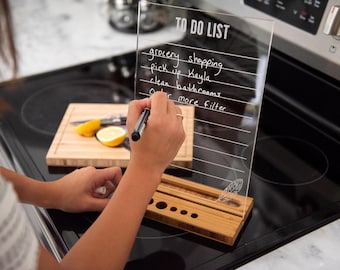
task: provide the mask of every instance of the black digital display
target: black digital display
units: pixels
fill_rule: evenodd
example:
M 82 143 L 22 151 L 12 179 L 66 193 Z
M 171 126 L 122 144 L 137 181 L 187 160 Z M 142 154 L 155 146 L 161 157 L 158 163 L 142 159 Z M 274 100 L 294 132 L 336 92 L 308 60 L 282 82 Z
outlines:
M 283 21 L 295 26 L 312 34 L 316 34 L 320 24 L 325 8 L 327 4 L 328 0 L 301 0 L 297 1 L 285 0 L 244 0 L 245 4 L 268 14 Z

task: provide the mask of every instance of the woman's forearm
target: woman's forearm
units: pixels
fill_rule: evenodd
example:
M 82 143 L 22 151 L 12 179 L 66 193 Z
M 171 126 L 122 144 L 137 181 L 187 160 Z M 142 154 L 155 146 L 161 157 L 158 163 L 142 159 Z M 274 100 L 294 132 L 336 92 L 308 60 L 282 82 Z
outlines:
M 3 167 L 0 167 L 0 175 L 6 180 L 12 183 L 15 190 L 18 196 L 20 201 L 24 203 L 27 203 L 46 208 L 54 208 L 56 200 L 55 191 L 53 182 L 46 182 L 38 181 L 23 175 L 17 173 L 7 169 Z
M 128 257 L 133 244 L 146 208 L 160 181 L 161 175 L 159 172 L 150 172 L 141 167 L 129 166 L 115 192 L 111 200 L 96 221 L 73 247 L 60 264 L 66 268 L 77 265 L 77 269 L 99 269 L 98 266 L 101 269 L 123 269 Z
M 149 168 L 131 162 L 118 186 L 115 191 L 112 198 L 96 221 L 73 247 L 59 264 L 48 254 L 43 249 L 40 258 L 40 266 L 44 266 L 49 265 L 50 269 L 123 269 L 128 257 L 145 212 L 147 206 L 160 181 L 162 171 L 155 168 Z M 1 175 L 8 181 L 12 182 L 15 189 L 19 197 L 20 201 L 48 208 L 53 206 L 53 201 L 60 201 L 55 197 L 58 192 L 57 182 L 41 182 L 1 167 Z

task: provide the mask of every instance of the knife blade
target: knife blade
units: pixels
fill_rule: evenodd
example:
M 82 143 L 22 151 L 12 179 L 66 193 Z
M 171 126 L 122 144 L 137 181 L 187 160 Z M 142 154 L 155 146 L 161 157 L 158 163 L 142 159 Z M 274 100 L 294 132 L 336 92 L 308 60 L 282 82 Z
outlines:
M 102 118 L 100 119 L 101 125 L 102 126 L 114 125 L 115 126 L 126 125 L 126 117 L 110 117 L 108 118 Z M 91 120 L 93 119 L 86 119 L 88 120 L 74 121 L 70 123 L 73 125 L 77 125 L 82 124 Z

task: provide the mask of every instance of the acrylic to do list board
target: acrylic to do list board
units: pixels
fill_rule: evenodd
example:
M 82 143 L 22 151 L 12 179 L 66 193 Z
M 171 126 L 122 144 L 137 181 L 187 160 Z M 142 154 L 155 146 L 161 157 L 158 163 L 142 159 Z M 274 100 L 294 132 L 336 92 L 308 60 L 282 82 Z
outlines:
M 255 146 L 257 128 L 272 37 L 273 21 L 250 18 L 241 18 L 226 14 L 148 3 L 154 9 L 165 8 L 164 19 L 170 40 L 174 37 L 172 42 L 163 42 L 154 37 L 156 33 L 152 35 L 152 41 L 149 34 L 138 34 L 138 44 L 136 68 L 135 95 L 137 99 L 148 97 L 156 91 L 162 91 L 168 93 L 168 98 L 172 100 L 178 105 L 195 106 L 194 123 L 193 164 L 191 168 L 183 168 L 179 166 L 173 165 L 176 175 L 189 180 L 220 189 L 221 193 L 219 197 L 219 201 L 226 201 L 232 198 L 233 194 L 237 194 L 247 197 L 250 178 L 253 154 Z M 150 42 L 158 45 L 149 47 Z

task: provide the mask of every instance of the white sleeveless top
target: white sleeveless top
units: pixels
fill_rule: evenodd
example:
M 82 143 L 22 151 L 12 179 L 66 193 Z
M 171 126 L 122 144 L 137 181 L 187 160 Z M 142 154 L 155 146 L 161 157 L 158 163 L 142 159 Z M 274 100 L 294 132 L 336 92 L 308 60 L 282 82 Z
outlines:
M 19 201 L 11 183 L 4 180 L 0 174 L 0 270 L 36 270 L 38 261 L 39 249 L 38 240 L 23 208 Z

